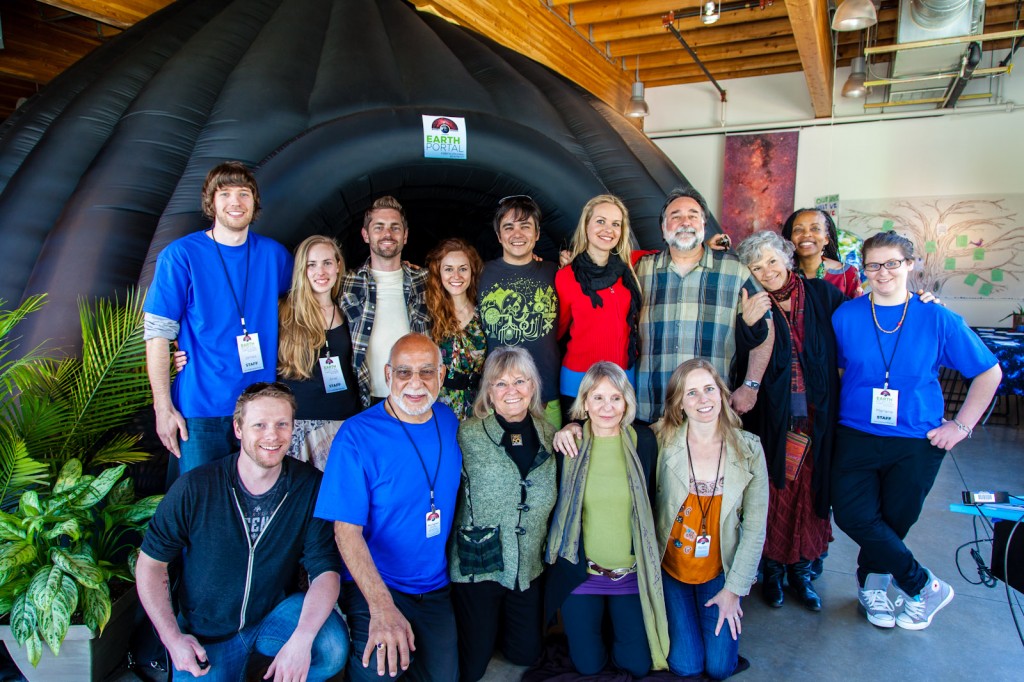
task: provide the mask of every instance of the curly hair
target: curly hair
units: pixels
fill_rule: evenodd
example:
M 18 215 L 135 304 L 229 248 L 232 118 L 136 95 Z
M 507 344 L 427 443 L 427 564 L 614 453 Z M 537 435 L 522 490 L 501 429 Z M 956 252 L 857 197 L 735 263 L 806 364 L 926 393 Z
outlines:
M 477 287 L 483 267 L 483 262 L 476 249 L 463 239 L 449 238 L 443 240 L 430 251 L 426 258 L 426 266 L 428 270 L 425 293 L 427 310 L 432 321 L 431 336 L 435 343 L 439 344 L 445 339 L 458 336 L 464 333 L 457 317 L 452 298 L 444 288 L 441 279 L 441 263 L 446 256 L 452 253 L 461 252 L 466 255 L 470 266 L 470 280 L 465 291 L 469 299 L 475 306 L 477 294 Z

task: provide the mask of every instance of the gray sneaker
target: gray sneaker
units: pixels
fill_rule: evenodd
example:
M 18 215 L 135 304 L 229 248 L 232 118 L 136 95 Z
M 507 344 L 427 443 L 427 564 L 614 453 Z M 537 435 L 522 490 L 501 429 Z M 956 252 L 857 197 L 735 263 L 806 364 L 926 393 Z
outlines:
M 935 576 L 932 572 L 928 569 L 928 581 L 917 596 L 910 597 L 897 587 L 899 594 L 897 601 L 897 607 L 902 601 L 903 611 L 896 616 L 896 623 L 899 627 L 910 630 L 921 630 L 928 627 L 936 613 L 951 602 L 954 596 L 954 592 L 951 586 Z
M 869 573 L 866 578 L 864 586 L 859 589 L 858 594 L 859 608 L 864 613 L 871 624 L 881 628 L 893 628 L 896 624 L 893 604 L 888 597 L 887 590 L 892 577 L 888 574 Z

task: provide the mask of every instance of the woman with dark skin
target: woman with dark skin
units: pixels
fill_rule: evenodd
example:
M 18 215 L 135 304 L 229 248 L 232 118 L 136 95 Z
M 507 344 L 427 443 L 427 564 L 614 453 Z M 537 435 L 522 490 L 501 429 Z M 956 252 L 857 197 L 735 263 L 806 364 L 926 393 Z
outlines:
M 798 270 L 808 279 L 822 279 L 837 287 L 848 299 L 861 295 L 860 274 L 853 265 L 840 262 L 838 250 L 838 234 L 833 220 L 825 211 L 804 208 L 796 211 L 788 218 L 781 231 L 784 238 L 791 241 L 794 247 Z

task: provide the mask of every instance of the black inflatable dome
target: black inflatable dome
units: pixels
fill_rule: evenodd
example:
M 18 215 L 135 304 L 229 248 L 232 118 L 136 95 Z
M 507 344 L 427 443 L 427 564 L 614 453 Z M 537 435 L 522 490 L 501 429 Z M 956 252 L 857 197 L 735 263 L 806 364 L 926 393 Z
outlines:
M 393 194 L 406 206 L 412 234 L 406 256 L 415 262 L 442 236 L 459 235 L 477 244 L 486 259 L 497 253 L 490 221 L 501 196 L 531 194 L 544 210 L 539 254 L 550 259 L 573 232 L 582 204 L 597 193 L 612 192 L 625 200 L 640 246 L 657 247 L 661 242 L 657 216 L 668 189 L 689 184 L 660 151 L 617 112 L 547 68 L 474 33 L 418 11 L 399 0 L 181 0 L 115 38 L 64 73 L 0 127 L 0 237 L 7 265 L 0 272 L 0 297 L 10 304 L 36 292 L 49 292 L 50 304 L 22 327 L 24 349 L 48 339 L 71 347 L 78 332 L 77 297 L 107 297 L 136 283 L 149 284 L 156 256 L 168 242 L 206 225 L 200 209 L 200 187 L 209 168 L 226 159 L 238 159 L 256 168 L 264 211 L 254 229 L 292 247 L 311 233 L 326 233 L 340 238 L 350 267 L 367 257 L 359 232 L 363 212 L 378 195 Z M 423 158 L 422 115 L 465 116 L 469 136 L 466 160 Z

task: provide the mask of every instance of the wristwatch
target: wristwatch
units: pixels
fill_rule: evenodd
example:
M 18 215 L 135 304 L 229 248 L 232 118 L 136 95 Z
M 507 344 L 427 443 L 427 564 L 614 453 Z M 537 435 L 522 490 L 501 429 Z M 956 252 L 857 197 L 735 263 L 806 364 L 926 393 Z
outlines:
M 747 379 L 743 381 L 743 385 L 748 387 L 754 390 L 758 390 L 760 386 L 760 382 L 755 381 L 753 380 Z

